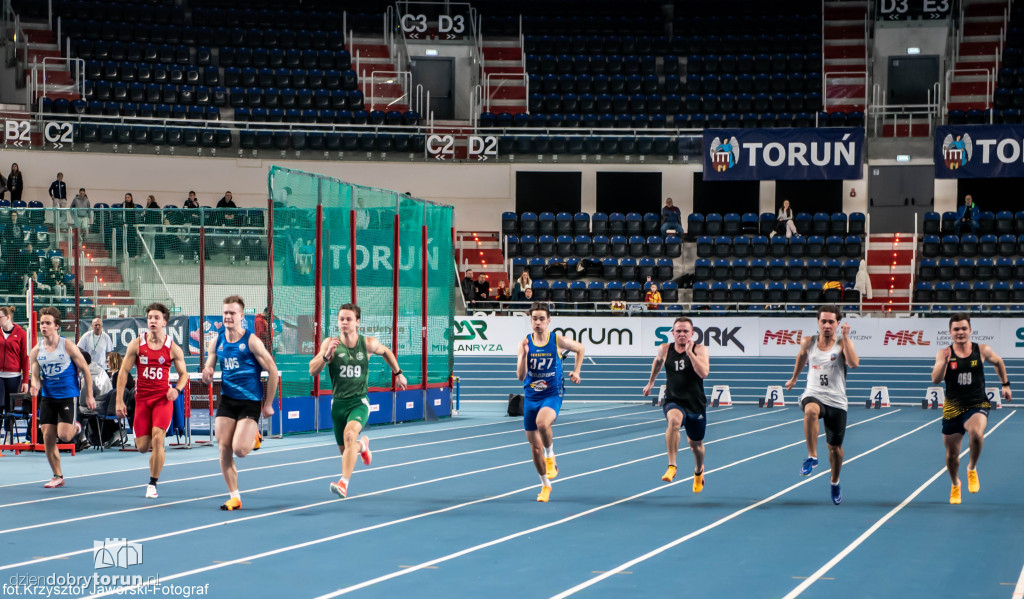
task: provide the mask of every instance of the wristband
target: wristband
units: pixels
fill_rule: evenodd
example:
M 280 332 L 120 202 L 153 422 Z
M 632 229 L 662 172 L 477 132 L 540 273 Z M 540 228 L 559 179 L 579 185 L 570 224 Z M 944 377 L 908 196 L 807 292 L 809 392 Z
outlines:
M 1007 381 L 1002 383 L 1002 386 L 1006 387 L 1010 386 L 1010 381 Z
M 401 368 L 400 370 L 392 374 L 395 376 L 398 376 L 403 374 L 403 370 Z

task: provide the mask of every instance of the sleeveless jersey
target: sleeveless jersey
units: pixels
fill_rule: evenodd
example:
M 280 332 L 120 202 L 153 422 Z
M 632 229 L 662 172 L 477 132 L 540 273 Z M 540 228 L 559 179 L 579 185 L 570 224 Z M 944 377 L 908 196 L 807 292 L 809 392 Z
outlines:
M 137 399 L 144 401 L 152 401 L 166 398 L 167 391 L 170 386 L 169 377 L 169 370 L 171 362 L 170 348 L 173 342 L 170 336 L 166 336 L 164 344 L 158 349 L 154 350 L 149 347 L 147 340 L 149 333 L 140 338 L 137 363 L 138 380 L 136 394 Z
M 678 404 L 688 413 L 700 413 L 706 410 L 707 400 L 702 379 L 696 372 L 691 361 L 684 352 L 680 353 L 675 350 L 675 343 L 669 344 L 666 360 L 666 391 L 665 402 Z
M 261 367 L 249 347 L 250 332 L 244 330 L 240 339 L 235 342 L 228 342 L 226 335 L 226 331 L 222 330 L 219 334 L 216 349 L 222 372 L 222 394 L 234 399 L 252 401 L 263 401 L 263 387 L 260 379 Z
M 827 350 L 820 350 L 818 346 L 818 335 L 813 335 L 811 339 L 811 347 L 808 358 L 808 369 L 806 389 L 799 399 L 813 397 L 825 405 L 843 410 L 848 410 L 848 402 L 845 382 L 847 371 L 846 362 L 838 338 L 834 343 L 832 347 Z
M 41 382 L 41 396 L 56 399 L 62 399 L 78 397 L 80 392 L 79 385 L 78 369 L 68 354 L 65 346 L 66 342 L 65 338 L 60 338 L 54 351 L 46 351 L 45 340 L 41 340 L 39 344 L 38 360 L 40 368 Z
M 527 374 L 523 382 L 526 398 L 542 398 L 562 394 L 563 376 L 562 363 L 557 345 L 557 335 L 549 333 L 547 343 L 541 346 L 535 345 L 532 334 L 528 335 Z
M 339 344 L 328 364 L 328 370 L 332 385 L 333 396 L 335 400 L 355 399 L 360 400 L 368 395 L 368 371 L 369 355 L 366 349 L 365 336 L 358 335 L 355 347 L 349 348 L 343 343 Z
M 956 417 L 974 408 L 991 408 L 985 390 L 983 365 L 978 344 L 972 343 L 972 349 L 970 355 L 965 358 L 958 357 L 951 347 L 951 356 L 945 372 L 944 381 L 946 388 L 946 398 L 943 409 L 943 417 L 947 419 Z

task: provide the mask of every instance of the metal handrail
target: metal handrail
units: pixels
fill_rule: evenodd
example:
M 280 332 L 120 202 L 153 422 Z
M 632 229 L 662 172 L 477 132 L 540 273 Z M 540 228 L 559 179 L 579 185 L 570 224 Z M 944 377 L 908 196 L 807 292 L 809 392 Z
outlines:
M 389 107 L 400 100 L 406 99 L 408 104 L 411 108 L 412 104 L 410 95 L 411 81 L 411 72 L 400 70 L 390 70 L 388 71 L 373 71 L 370 75 L 369 88 L 370 86 L 369 105 L 372 111 L 375 104 L 377 79 L 378 77 L 388 79 L 396 80 L 400 87 L 402 93 L 388 104 Z M 384 84 L 394 83 L 394 81 L 383 81 Z
M 484 90 L 483 100 L 488 112 L 490 112 L 490 102 L 492 98 L 492 94 L 497 92 L 501 87 L 505 85 L 504 83 L 497 85 L 492 88 L 492 79 L 495 80 L 515 80 L 521 78 L 523 81 L 523 85 L 528 91 L 529 79 L 528 75 L 525 70 L 521 73 L 515 72 L 498 72 L 486 74 Z

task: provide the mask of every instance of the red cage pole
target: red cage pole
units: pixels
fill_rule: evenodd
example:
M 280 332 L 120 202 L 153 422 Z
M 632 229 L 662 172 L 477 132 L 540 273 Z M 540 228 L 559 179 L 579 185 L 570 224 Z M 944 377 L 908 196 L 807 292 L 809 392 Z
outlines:
M 74 226 L 73 231 L 72 247 L 68 250 L 74 262 L 73 282 L 74 288 L 75 339 L 80 338 L 81 300 L 80 288 L 81 278 L 81 263 L 80 259 L 81 253 L 79 246 L 80 241 L 78 228 Z
M 34 308 L 34 280 L 29 276 L 26 295 L 26 309 L 30 327 L 28 333 L 29 347 L 29 351 L 36 346 L 37 340 L 37 317 Z M 31 441 L 34 451 L 38 442 L 37 434 L 38 428 L 38 423 L 37 419 L 38 411 L 38 400 L 36 395 L 32 395 L 32 402 L 31 435 Z M 31 385 L 31 363 L 28 375 L 30 387 Z
M 426 218 L 424 218 L 424 223 L 421 228 L 422 232 L 421 259 L 422 281 L 422 286 L 421 293 L 422 297 L 421 312 L 422 317 L 421 324 L 422 328 L 421 335 L 422 340 L 421 344 L 422 362 L 422 381 L 424 392 L 424 405 L 426 410 L 426 394 L 428 386 L 428 374 L 427 370 L 428 364 L 429 341 L 428 336 L 428 261 L 427 257 L 428 247 L 428 229 L 426 223 Z M 424 217 L 426 213 L 426 206 L 424 203 Z
M 350 211 L 350 254 L 351 274 L 350 278 L 351 296 L 351 303 L 357 304 L 357 229 L 356 225 L 357 213 L 353 207 Z
M 393 270 L 392 327 L 392 349 L 397 361 L 398 353 L 398 324 L 399 320 L 398 309 L 399 290 L 400 234 L 399 228 L 400 224 L 400 218 L 398 210 L 399 202 L 396 197 L 396 211 L 394 217 L 394 237 Z M 396 376 L 392 373 L 392 380 L 391 387 L 393 392 L 397 390 L 396 383 Z M 396 419 L 396 415 L 393 411 L 393 419 Z

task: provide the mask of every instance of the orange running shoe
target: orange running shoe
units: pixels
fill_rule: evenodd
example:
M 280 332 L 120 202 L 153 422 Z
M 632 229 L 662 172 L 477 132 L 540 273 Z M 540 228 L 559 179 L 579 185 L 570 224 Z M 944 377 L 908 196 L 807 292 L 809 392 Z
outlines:
M 950 498 L 950 503 L 955 505 L 961 503 L 961 485 L 954 485 L 951 487 Z
M 693 480 L 693 493 L 699 493 L 703 490 L 704 486 L 704 470 L 703 467 L 699 474 L 695 474 Z
M 542 486 L 541 492 L 537 495 L 537 502 L 549 502 L 552 487 L 548 486 Z
M 976 493 L 980 491 L 980 482 L 976 468 L 975 470 L 967 470 L 968 480 L 968 488 L 970 493 Z
M 359 453 L 364 465 L 370 466 L 372 457 L 369 447 L 369 441 L 368 437 L 364 435 L 360 440 L 362 445 L 365 449 Z
M 338 482 L 330 484 L 330 491 L 339 497 L 343 499 L 347 497 L 347 483 L 340 480 Z
M 675 465 L 669 465 L 665 473 L 661 478 L 662 481 L 668 482 L 672 482 L 677 473 L 677 469 Z
M 252 451 L 256 451 L 260 449 L 262 444 L 263 437 L 259 431 L 257 431 L 253 446 Z
M 49 488 L 47 489 L 53 488 L 64 487 L 65 482 L 63 477 L 54 476 L 49 482 L 44 485 L 44 488 Z
M 224 504 L 220 506 L 220 510 L 227 511 L 232 511 L 241 509 L 242 505 L 240 499 L 241 498 L 229 498 Z
M 556 463 L 554 457 L 545 457 L 546 475 L 550 481 L 558 476 L 558 468 Z

